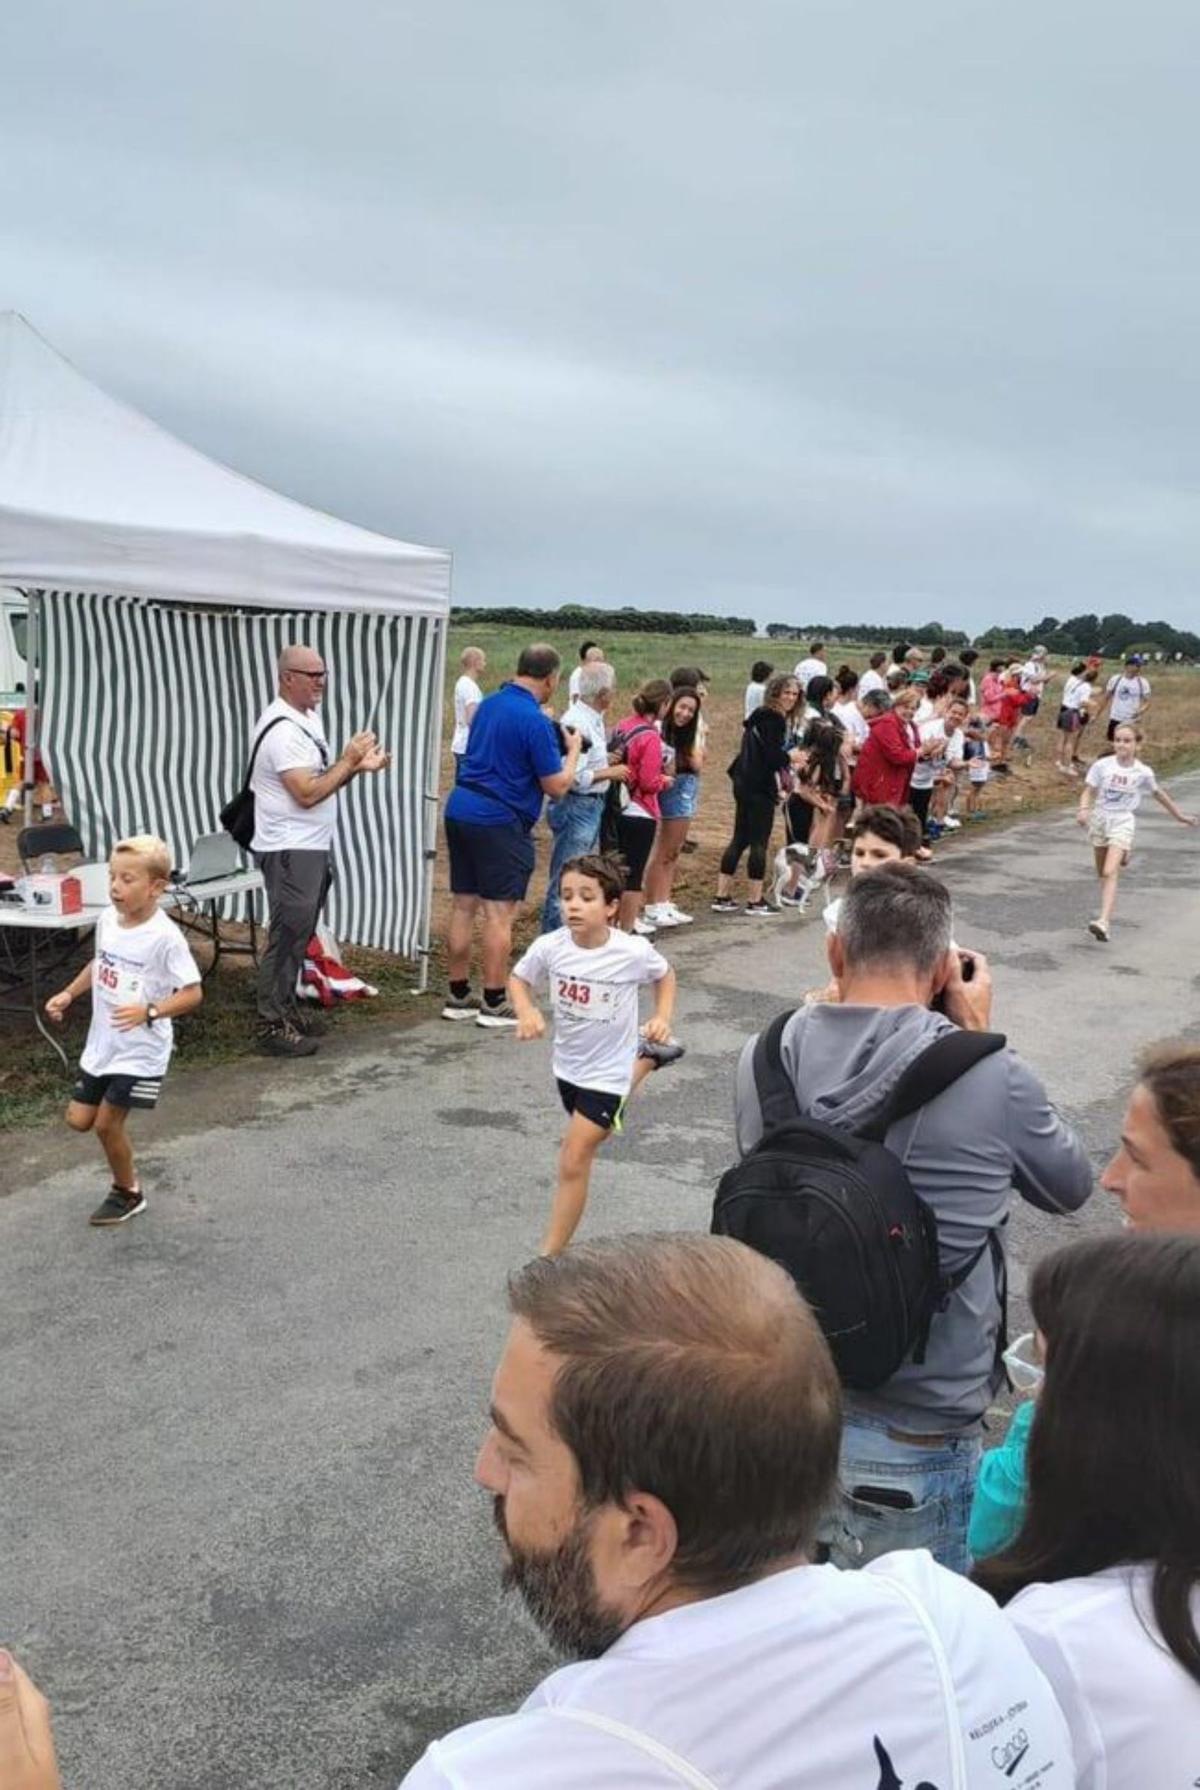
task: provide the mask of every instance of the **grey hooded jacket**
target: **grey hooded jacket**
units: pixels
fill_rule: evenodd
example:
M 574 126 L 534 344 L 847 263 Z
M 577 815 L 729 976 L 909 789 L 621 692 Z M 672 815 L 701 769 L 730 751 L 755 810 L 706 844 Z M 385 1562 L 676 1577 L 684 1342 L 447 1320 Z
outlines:
M 1039 1081 L 1012 1050 L 1006 1049 L 982 1060 L 926 1106 L 888 1129 L 884 1142 L 904 1163 L 915 1192 L 929 1204 L 937 1218 L 942 1268 L 949 1275 L 963 1266 L 1007 1216 L 1013 1191 L 1046 1212 L 1070 1212 L 1082 1206 L 1092 1190 L 1092 1170 L 1082 1144 L 1054 1109 Z M 885 1104 L 907 1064 L 954 1022 L 913 1004 L 893 1008 L 821 1004 L 797 1011 L 783 1033 L 782 1054 L 802 1111 L 817 1120 L 852 1132 Z M 933 1323 L 924 1364 L 905 1363 L 878 1393 L 853 1393 L 850 1406 L 879 1415 L 897 1427 L 920 1434 L 960 1431 L 979 1422 L 993 1395 L 995 1346 L 1001 1315 L 993 1255 L 988 1249 Z M 763 1126 L 752 1073 L 753 1039 L 742 1052 L 737 1071 L 736 1122 L 738 1149 L 743 1156 L 760 1140 Z

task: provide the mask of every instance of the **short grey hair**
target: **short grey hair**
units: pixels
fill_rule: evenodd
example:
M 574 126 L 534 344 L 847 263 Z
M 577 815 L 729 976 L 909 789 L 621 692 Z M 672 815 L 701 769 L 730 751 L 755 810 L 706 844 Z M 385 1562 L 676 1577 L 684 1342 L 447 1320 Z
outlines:
M 951 898 L 946 885 L 913 864 L 893 863 L 853 879 L 840 907 L 837 931 L 848 969 L 890 966 L 932 976 L 951 946 Z
M 610 691 L 615 687 L 616 675 L 612 665 L 603 661 L 590 661 L 583 664 L 579 671 L 577 683 L 580 700 L 586 702 L 606 691 Z
M 881 714 L 886 712 L 892 708 L 892 699 L 886 690 L 878 689 L 873 689 L 860 698 L 860 708 L 865 711 Z

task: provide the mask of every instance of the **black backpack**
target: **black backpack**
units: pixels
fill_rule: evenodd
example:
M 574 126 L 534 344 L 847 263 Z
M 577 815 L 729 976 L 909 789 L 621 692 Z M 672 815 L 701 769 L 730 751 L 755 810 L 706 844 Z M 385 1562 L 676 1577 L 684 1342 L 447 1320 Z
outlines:
M 722 1176 L 715 1197 L 711 1230 L 737 1239 L 780 1263 L 791 1275 L 817 1315 L 845 1386 L 865 1390 L 881 1386 L 909 1358 L 923 1362 L 932 1320 L 990 1247 L 1003 1271 L 1003 1251 L 994 1231 L 954 1276 L 941 1273 L 936 1215 L 914 1190 L 901 1160 L 881 1142 L 889 1127 L 933 1099 L 981 1059 L 1005 1047 L 1002 1035 L 958 1030 L 940 1035 L 903 1073 L 889 1104 L 856 1136 L 803 1115 L 782 1060 L 782 1034 L 793 1013 L 784 1012 L 756 1040 L 752 1066 L 764 1124 L 760 1143 Z

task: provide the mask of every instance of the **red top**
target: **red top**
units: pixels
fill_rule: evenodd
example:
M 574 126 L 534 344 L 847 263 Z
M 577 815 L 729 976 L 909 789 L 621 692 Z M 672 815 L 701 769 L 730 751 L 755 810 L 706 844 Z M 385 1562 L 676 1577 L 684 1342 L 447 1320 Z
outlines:
M 917 761 L 919 738 L 912 724 L 905 722 L 897 711 L 891 710 L 868 720 L 869 734 L 861 748 L 852 779 L 853 793 L 866 803 L 902 806 L 907 802 L 912 772 Z
M 1001 695 L 997 719 L 1003 728 L 1013 728 L 1029 704 L 1031 698 L 1017 689 L 1007 685 Z
M 626 788 L 631 802 L 635 803 L 648 815 L 656 819 L 660 818 L 659 794 L 666 782 L 663 770 L 663 743 L 655 723 L 646 716 L 631 714 L 619 723 L 614 731 L 626 735 L 632 734 L 635 728 L 643 729 L 630 742 L 626 751 L 626 762 L 629 773 Z

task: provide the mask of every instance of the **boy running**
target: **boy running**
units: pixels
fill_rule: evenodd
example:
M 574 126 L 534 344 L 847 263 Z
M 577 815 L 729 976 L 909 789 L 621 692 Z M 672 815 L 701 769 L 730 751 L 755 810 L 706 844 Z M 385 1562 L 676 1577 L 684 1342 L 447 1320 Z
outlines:
M 545 1019 L 533 1000 L 533 990 L 548 982 L 555 1021 L 553 1068 L 562 1102 L 569 1116 L 559 1155 L 558 1184 L 540 1254 L 554 1257 L 566 1248 L 583 1216 L 595 1154 L 612 1132 L 619 1131 L 627 1097 L 655 1069 L 680 1059 L 684 1049 L 671 1041 L 670 1027 L 677 981 L 668 963 L 644 937 L 617 929 L 616 921 L 624 885 L 619 862 L 596 854 L 570 859 L 560 875 L 560 902 L 566 925 L 538 937 L 515 967 L 509 982 L 509 997 L 517 1016 L 517 1037 L 525 1041 L 545 1033 Z M 655 1010 L 638 1037 L 638 989 L 645 983 L 655 983 Z
M 1101 910 L 1098 918 L 1088 922 L 1088 931 L 1099 941 L 1108 942 L 1120 870 L 1128 863 L 1134 840 L 1135 814 L 1144 794 L 1148 793 L 1182 825 L 1197 826 L 1197 819 L 1182 812 L 1170 796 L 1158 786 L 1153 770 L 1137 758 L 1137 749 L 1144 735 L 1131 722 L 1118 725 L 1113 738 L 1114 754 L 1095 760 L 1086 773 L 1077 816 L 1078 825 L 1087 829 L 1089 841 L 1093 845 L 1096 870 L 1101 885 Z
M 61 1023 L 70 1004 L 89 989 L 93 997 L 90 1027 L 65 1121 L 73 1129 L 98 1135 L 112 1175 L 111 1191 L 89 1220 L 95 1226 L 119 1225 L 146 1208 L 125 1126 L 130 1108 L 154 1108 L 174 1045 L 172 1018 L 193 1011 L 203 999 L 199 971 L 181 931 L 158 907 L 172 865 L 166 843 L 146 834 L 119 842 L 110 861 L 110 906 L 101 913 L 96 926 L 95 955 L 66 988 L 45 1002 L 50 1019 Z

